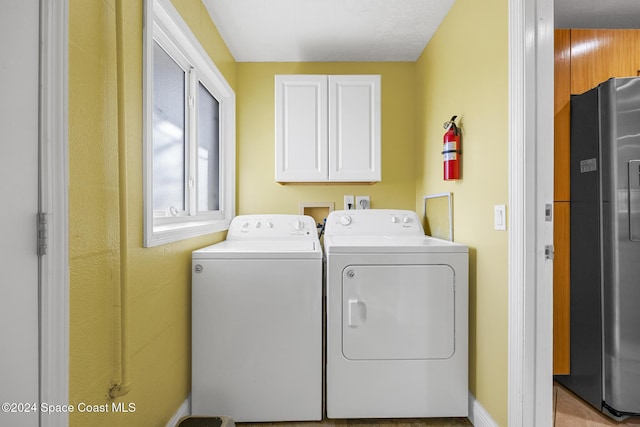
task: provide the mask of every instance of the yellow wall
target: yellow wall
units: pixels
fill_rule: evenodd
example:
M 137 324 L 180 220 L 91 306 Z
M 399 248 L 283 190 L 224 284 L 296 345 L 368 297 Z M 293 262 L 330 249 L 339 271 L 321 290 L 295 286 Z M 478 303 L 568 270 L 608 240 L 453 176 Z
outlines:
M 149 249 L 142 248 L 142 42 L 143 0 L 125 0 L 125 79 L 126 119 L 123 124 L 126 135 L 127 183 L 123 187 L 119 181 L 115 17 L 115 0 L 69 0 L 69 139 L 70 353 L 69 404 L 110 405 L 107 395 L 111 385 L 119 376 L 119 292 L 121 267 L 128 266 L 130 294 L 128 312 L 130 392 L 115 401 L 136 404 L 136 412 L 124 414 L 105 413 L 97 414 L 75 412 L 69 415 L 71 426 L 164 425 L 190 393 L 190 254 L 193 249 L 221 240 L 223 233 Z M 176 7 L 191 27 L 231 85 L 235 86 L 235 62 L 210 20 L 201 1 L 173 0 Z M 121 262 L 119 198 L 124 194 L 128 203 L 128 253 Z
M 238 209 L 240 214 L 259 213 L 298 213 L 298 202 L 335 202 L 335 209 L 343 209 L 343 195 L 370 195 L 372 208 L 397 208 L 412 209 L 415 202 L 415 165 L 414 156 L 415 128 L 414 93 L 415 63 L 237 63 L 237 103 Z M 282 185 L 275 182 L 274 78 L 275 74 L 381 74 L 382 92 L 382 182 L 371 184 L 292 184 Z
M 417 62 L 418 112 L 418 151 L 416 209 L 421 212 L 423 195 L 449 191 L 453 192 L 455 240 L 470 245 L 470 390 L 500 425 L 507 426 L 507 353 L 508 343 L 507 232 L 493 230 L 493 204 L 508 204 L 508 27 L 507 3 L 503 0 L 457 0 Z M 453 115 L 458 115 L 463 132 L 462 151 L 462 179 L 456 182 L 445 182 L 442 177 L 442 141 L 444 130 L 442 125 Z

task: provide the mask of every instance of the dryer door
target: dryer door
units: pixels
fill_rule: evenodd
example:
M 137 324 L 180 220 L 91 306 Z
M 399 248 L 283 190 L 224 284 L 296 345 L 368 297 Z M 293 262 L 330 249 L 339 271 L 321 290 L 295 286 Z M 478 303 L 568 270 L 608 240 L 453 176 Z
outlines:
M 352 265 L 344 268 L 342 279 L 343 315 L 342 336 L 343 354 L 348 360 L 395 360 L 446 359 L 454 354 L 454 271 L 449 265 Z

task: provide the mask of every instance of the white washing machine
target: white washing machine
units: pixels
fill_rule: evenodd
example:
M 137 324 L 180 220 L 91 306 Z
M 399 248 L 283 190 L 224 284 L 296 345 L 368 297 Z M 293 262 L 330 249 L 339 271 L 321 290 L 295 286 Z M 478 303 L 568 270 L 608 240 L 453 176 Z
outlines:
M 326 405 L 328 418 L 466 417 L 468 413 L 468 250 L 466 246 L 425 236 L 420 220 L 415 212 L 400 210 L 351 210 L 331 212 L 327 220 L 324 240 L 326 263 L 327 327 Z
M 313 217 L 299 215 L 246 215 L 233 218 L 226 241 L 192 252 L 192 415 L 224 415 L 241 422 L 322 420 L 322 262 L 322 253 Z

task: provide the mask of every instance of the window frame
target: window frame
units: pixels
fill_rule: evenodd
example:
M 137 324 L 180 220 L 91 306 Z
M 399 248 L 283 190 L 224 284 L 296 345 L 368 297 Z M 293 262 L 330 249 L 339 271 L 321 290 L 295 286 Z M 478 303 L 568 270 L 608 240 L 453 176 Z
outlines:
M 212 233 L 227 230 L 235 212 L 235 93 L 169 0 L 145 0 L 145 24 L 143 40 L 143 199 L 144 230 L 143 243 L 146 248 Z M 154 216 L 153 204 L 153 52 L 155 42 L 185 71 L 185 101 L 188 105 L 185 109 L 185 212 L 177 216 Z M 199 82 L 219 102 L 219 209 L 214 211 L 198 211 L 197 206 L 197 113 L 197 91 Z M 193 102 L 188 98 L 191 91 Z M 195 185 L 190 185 L 192 179 Z

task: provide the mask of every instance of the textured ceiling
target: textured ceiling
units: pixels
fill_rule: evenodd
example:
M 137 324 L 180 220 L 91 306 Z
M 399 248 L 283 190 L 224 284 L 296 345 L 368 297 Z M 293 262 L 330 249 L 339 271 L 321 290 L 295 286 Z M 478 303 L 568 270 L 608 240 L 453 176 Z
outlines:
M 555 28 L 597 28 L 620 29 L 640 29 L 640 0 L 555 0 Z
M 237 62 L 321 62 L 344 61 L 416 61 L 455 0 L 202 0 L 210 15 Z
M 455 0 L 202 0 L 236 61 L 247 62 L 412 61 L 416 60 L 448 12 Z M 555 27 L 560 28 L 640 28 L 640 0 L 555 0 Z

